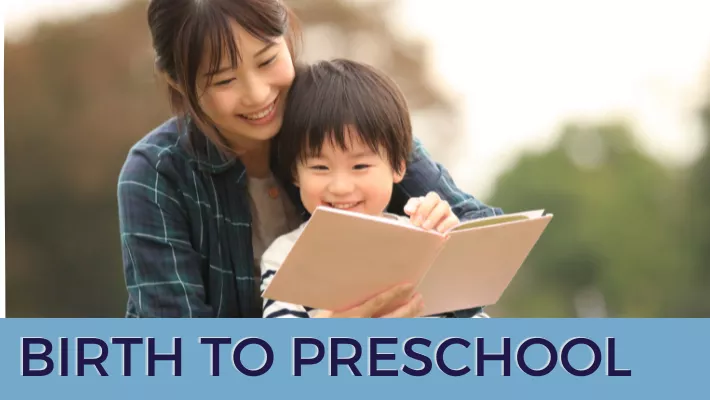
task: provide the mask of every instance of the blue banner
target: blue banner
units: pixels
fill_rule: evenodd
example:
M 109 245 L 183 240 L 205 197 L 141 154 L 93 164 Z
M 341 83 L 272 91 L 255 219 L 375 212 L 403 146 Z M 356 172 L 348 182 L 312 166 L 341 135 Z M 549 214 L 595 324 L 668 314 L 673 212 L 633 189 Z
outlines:
M 72 399 L 148 399 L 163 396 L 170 399 L 197 399 L 222 394 L 235 398 L 250 396 L 269 398 L 364 399 L 394 396 L 410 399 L 438 399 L 460 393 L 468 398 L 527 399 L 673 398 L 707 398 L 707 381 L 710 377 L 710 320 L 656 319 L 491 319 L 325 320 L 245 320 L 209 319 L 205 320 L 63 319 L 0 319 L 0 385 L 4 398 L 31 399 L 70 394 Z

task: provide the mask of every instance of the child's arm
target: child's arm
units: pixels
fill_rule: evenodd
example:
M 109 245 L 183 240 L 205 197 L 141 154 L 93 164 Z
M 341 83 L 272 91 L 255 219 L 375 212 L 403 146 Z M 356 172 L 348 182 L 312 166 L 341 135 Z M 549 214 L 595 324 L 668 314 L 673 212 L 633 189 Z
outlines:
M 263 256 L 260 264 L 261 272 L 261 283 L 260 292 L 262 295 L 272 280 L 274 276 L 282 264 L 290 250 L 293 246 L 297 237 L 292 233 L 277 238 L 271 246 L 266 251 Z M 309 318 L 308 310 L 304 306 L 277 301 L 271 299 L 263 298 L 262 314 L 263 318 Z
M 265 298 L 263 298 L 263 318 L 309 318 L 306 308 L 300 305 L 292 304 Z M 261 293 L 263 293 L 270 283 L 279 266 L 264 258 L 261 263 L 261 269 L 262 273 L 261 278 Z

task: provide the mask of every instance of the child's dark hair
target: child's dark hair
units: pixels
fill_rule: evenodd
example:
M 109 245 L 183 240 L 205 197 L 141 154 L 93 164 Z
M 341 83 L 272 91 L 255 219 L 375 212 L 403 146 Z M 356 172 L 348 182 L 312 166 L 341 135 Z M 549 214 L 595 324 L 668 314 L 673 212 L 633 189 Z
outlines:
M 334 59 L 296 68 L 296 76 L 288 94 L 282 127 L 274 144 L 274 152 L 277 171 L 282 179 L 293 181 L 296 165 L 309 157 L 319 155 L 325 141 L 330 140 L 333 145 L 346 151 L 347 145 L 346 125 L 356 129 L 360 139 L 375 153 L 383 152 L 393 169 L 399 171 L 408 158 L 412 147 L 412 128 L 406 100 L 395 82 L 380 71 L 371 66 L 353 61 L 341 59 Z

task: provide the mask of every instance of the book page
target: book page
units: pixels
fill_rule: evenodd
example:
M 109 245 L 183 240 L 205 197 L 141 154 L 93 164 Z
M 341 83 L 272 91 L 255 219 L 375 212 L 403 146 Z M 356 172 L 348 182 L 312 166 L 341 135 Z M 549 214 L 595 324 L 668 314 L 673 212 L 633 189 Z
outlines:
M 487 226 L 509 222 L 532 219 L 541 217 L 545 210 L 536 210 L 534 211 L 529 211 L 511 214 L 507 214 L 477 219 L 463 222 L 450 230 L 450 232 L 479 227 Z
M 416 284 L 422 279 L 445 239 L 442 235 L 418 229 L 411 229 L 395 220 L 383 219 L 328 209 L 320 209 L 315 212 L 298 240 L 264 294 L 266 298 L 328 310 L 341 310 L 359 304 L 377 294 L 398 284 L 408 282 Z
M 543 217 L 487 226 L 481 229 L 472 229 L 452 232 L 436 259 L 419 286 L 419 290 L 423 297 L 427 315 L 495 304 L 509 284 L 538 240 L 551 219 L 553 215 L 547 215 Z

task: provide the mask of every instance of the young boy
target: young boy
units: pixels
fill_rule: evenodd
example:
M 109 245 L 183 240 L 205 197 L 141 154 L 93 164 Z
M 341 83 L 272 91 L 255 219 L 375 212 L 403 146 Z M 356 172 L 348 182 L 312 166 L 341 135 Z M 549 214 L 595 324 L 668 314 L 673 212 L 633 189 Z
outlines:
M 280 169 L 278 173 L 282 179 L 291 179 L 299 189 L 302 202 L 308 212 L 313 213 L 317 206 L 325 206 L 377 216 L 384 216 L 408 221 L 408 218 L 385 213 L 392 195 L 393 185 L 403 179 L 413 140 L 409 112 L 403 95 L 392 80 L 372 67 L 352 61 L 339 59 L 320 62 L 299 71 L 289 91 L 282 129 L 274 146 Z M 276 239 L 263 255 L 261 263 L 261 293 L 265 290 L 305 227 L 305 223 L 297 229 Z M 322 316 L 329 311 L 308 309 L 304 306 L 264 299 L 263 317 L 307 317 Z M 423 228 L 445 231 L 459 222 L 447 203 L 432 194 L 439 201 L 431 215 L 437 223 Z M 474 316 L 486 316 L 481 311 Z

